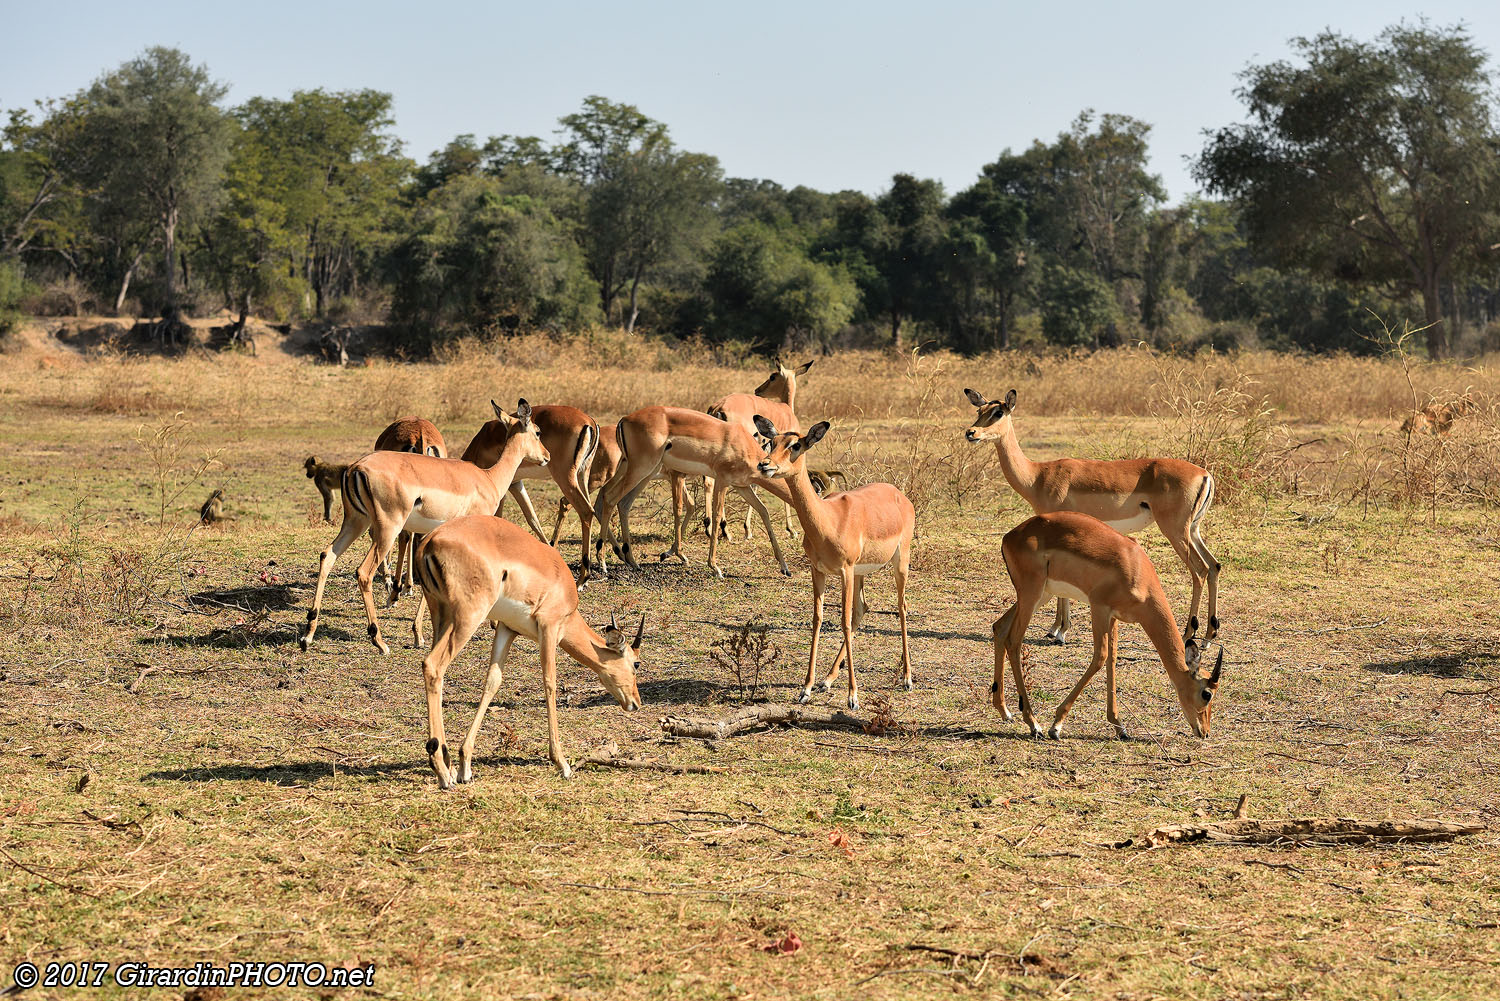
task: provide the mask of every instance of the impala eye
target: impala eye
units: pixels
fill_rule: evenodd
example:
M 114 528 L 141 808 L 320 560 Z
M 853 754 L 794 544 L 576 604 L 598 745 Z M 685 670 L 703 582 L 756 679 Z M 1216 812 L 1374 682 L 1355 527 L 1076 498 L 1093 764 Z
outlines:
M 1202 694 L 1203 701 L 1207 703 L 1211 702 L 1213 694 L 1212 690 L 1205 689 Z

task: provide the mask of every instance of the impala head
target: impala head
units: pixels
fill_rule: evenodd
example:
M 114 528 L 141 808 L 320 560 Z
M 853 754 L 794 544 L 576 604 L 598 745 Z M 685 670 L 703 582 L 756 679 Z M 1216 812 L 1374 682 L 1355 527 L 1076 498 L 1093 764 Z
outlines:
M 609 623 L 599 630 L 605 645 L 594 644 L 594 653 L 600 667 L 596 669 L 597 676 L 606 689 L 626 711 L 635 711 L 643 704 L 637 686 L 636 673 L 641 664 L 640 651 L 644 630 L 645 614 L 642 615 L 634 639 L 630 640 L 624 630 L 620 628 L 613 613 Z
M 1202 669 L 1204 645 L 1197 640 L 1198 621 L 1195 615 L 1190 619 L 1184 646 L 1184 663 L 1187 671 L 1174 682 L 1183 712 L 1197 736 L 1206 737 L 1209 733 L 1213 711 L 1212 702 L 1221 678 L 1223 650 L 1221 645 L 1212 671 L 1205 674 Z
M 796 377 L 804 375 L 814 363 L 810 360 L 794 369 L 778 361 L 776 369 L 772 370 L 767 379 L 754 390 L 754 395 L 767 399 L 786 400 L 791 396 L 795 386 Z
M 974 424 L 964 433 L 966 438 L 970 443 L 996 439 L 1004 433 L 1010 415 L 1016 407 L 1017 393 L 1015 389 L 1009 390 L 1003 401 L 986 401 L 983 396 L 971 389 L 965 389 L 964 393 L 969 401 L 978 411 Z
M 535 422 L 531 420 L 532 408 L 524 398 L 518 400 L 518 404 L 514 415 L 507 415 L 495 401 L 490 401 L 497 420 L 504 429 L 506 442 L 516 435 L 521 435 L 523 442 L 522 463 L 546 466 L 551 456 L 541 440 L 539 430 Z
M 758 432 L 763 440 L 764 457 L 758 464 L 758 472 L 766 478 L 789 478 L 802 468 L 802 456 L 826 434 L 830 426 L 829 421 L 822 421 L 812 426 L 805 435 L 792 432 L 779 434 L 771 420 L 756 414 L 754 421 Z

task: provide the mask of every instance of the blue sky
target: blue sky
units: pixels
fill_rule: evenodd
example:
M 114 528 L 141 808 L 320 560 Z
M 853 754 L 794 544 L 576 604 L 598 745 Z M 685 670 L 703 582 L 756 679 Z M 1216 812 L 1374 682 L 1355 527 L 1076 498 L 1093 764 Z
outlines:
M 1128 114 L 1152 123 L 1152 163 L 1174 202 L 1194 189 L 1185 159 L 1202 148 L 1202 130 L 1242 119 L 1235 78 L 1247 64 L 1284 57 L 1287 39 L 1328 29 L 1367 39 L 1391 23 L 1424 15 L 1438 26 L 1464 22 L 1483 49 L 1500 54 L 1500 4 L 1429 2 L 1420 7 L 1387 2 L 1135 3 L 788 2 L 764 0 L 751 4 L 624 2 L 441 3 L 294 3 L 272 0 L 246 5 L 158 0 L 147 7 L 77 0 L 69 4 L 7 3 L 5 56 L 0 61 L 0 109 L 70 93 L 152 44 L 179 46 L 230 86 L 229 102 L 313 88 L 386 90 L 395 96 L 396 131 L 418 161 L 461 132 L 552 136 L 558 117 L 574 111 L 589 93 L 632 104 L 667 124 L 680 147 L 717 155 L 730 176 L 770 178 L 784 185 L 879 192 L 897 171 L 941 179 L 951 193 L 968 185 L 1002 150 L 1057 136 L 1083 108 Z

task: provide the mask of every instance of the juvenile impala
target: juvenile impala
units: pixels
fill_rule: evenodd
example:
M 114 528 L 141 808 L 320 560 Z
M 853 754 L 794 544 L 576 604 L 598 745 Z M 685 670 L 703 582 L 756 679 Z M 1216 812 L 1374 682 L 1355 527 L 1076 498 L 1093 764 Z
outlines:
M 374 451 L 396 451 L 427 455 L 439 458 L 447 458 L 446 444 L 438 428 L 430 421 L 417 417 L 399 418 L 382 431 L 374 445 Z M 393 605 L 411 585 L 410 556 L 415 543 L 420 537 L 414 538 L 411 533 L 403 531 L 398 538 L 394 578 L 390 573 L 387 559 L 387 575 L 388 603 Z M 328 515 L 328 499 L 325 495 L 325 521 L 331 521 Z
M 766 380 L 751 393 L 739 393 L 729 394 L 708 408 L 709 415 L 740 424 L 755 434 L 754 418 L 758 415 L 766 418 L 784 432 L 801 432 L 795 409 L 798 376 L 805 375 L 814 362 L 810 360 L 794 369 L 779 362 Z M 790 505 L 782 504 L 787 534 L 792 534 L 792 510 Z M 744 521 L 744 536 L 748 539 L 751 535 L 751 509 L 747 508 Z M 705 482 L 705 498 L 712 494 L 712 485 Z
M 763 450 L 752 434 L 741 426 L 687 408 L 655 406 L 636 411 L 619 421 L 618 439 L 623 457 L 614 475 L 600 489 L 594 507 L 599 513 L 601 535 L 597 548 L 601 569 L 605 569 L 602 545 L 608 541 L 618 557 L 634 569 L 639 569 L 632 553 L 629 520 L 630 507 L 654 475 L 675 473 L 714 477 L 714 495 L 709 508 L 722 514 L 723 493 L 731 487 L 741 494 L 761 516 L 782 574 L 791 576 L 764 505 L 750 488 Z M 686 562 L 680 551 L 683 519 L 674 517 L 674 545 L 660 557 L 676 556 Z M 722 577 L 716 558 L 719 533 L 712 532 L 709 541 L 709 567 Z M 622 545 L 616 541 L 611 524 L 611 508 L 619 511 Z M 785 497 L 785 488 L 768 487 L 773 493 Z
M 617 628 L 613 617 L 602 635 L 588 625 L 578 610 L 579 598 L 571 571 L 556 549 L 530 537 L 521 527 L 489 514 L 451 520 L 430 533 L 417 553 L 417 577 L 432 608 L 434 643 L 423 664 L 429 719 L 428 756 L 442 789 L 471 780 L 474 750 L 484 716 L 502 682 L 502 672 L 511 644 L 518 634 L 538 643 L 546 698 L 550 757 L 566 779 L 572 773 L 563 752 L 557 718 L 557 649 L 594 671 L 608 692 L 628 712 L 642 705 L 636 678 L 645 619 L 644 614 L 632 642 Z M 445 740 L 442 699 L 446 670 L 487 619 L 496 629 L 484 686 L 474 720 L 461 747 L 456 776 Z
M 505 448 L 494 465 L 485 469 L 466 461 L 399 452 L 372 452 L 349 466 L 343 480 L 344 521 L 337 537 L 320 555 L 318 580 L 301 648 L 307 650 L 315 634 L 325 585 L 336 561 L 357 537 L 368 530 L 373 546 L 356 574 L 366 611 L 370 640 L 385 655 L 390 649 L 381 637 L 372 591 L 374 572 L 403 530 L 425 534 L 446 521 L 469 514 L 493 513 L 523 461 L 545 466 L 549 456 L 530 417 L 530 407 L 523 398 L 519 403 Z M 414 627 L 416 642 L 421 645 L 420 625 L 423 601 L 418 602 Z
M 1216 613 L 1219 564 L 1202 540 L 1199 527 L 1214 498 L 1214 478 L 1207 470 L 1181 459 L 1157 458 L 1102 461 L 1070 459 L 1035 462 L 1026 457 L 1018 444 L 1012 416 L 1016 408 L 1016 390 L 1010 390 L 1003 401 L 987 401 L 973 389 L 965 389 L 966 398 L 979 410 L 974 423 L 964 434 L 969 442 L 994 440 L 1004 477 L 1037 514 L 1071 510 L 1093 516 L 1121 533 L 1132 534 L 1155 522 L 1190 572 L 1193 585 L 1189 619 L 1197 617 L 1205 579 L 1208 586 L 1208 627 L 1204 639 L 1213 640 L 1220 626 Z M 1062 643 L 1071 625 L 1067 596 L 1059 596 L 1055 620 L 1047 635 Z
M 755 423 L 765 443 L 765 454 L 758 466 L 762 477 L 784 481 L 789 489 L 789 501 L 798 516 L 803 532 L 802 546 L 812 568 L 813 594 L 813 625 L 808 670 L 798 702 L 807 702 L 813 692 L 827 578 L 837 574 L 842 584 L 842 619 L 843 643 L 828 675 L 818 685 L 817 691 L 829 691 L 845 658 L 849 668 L 849 708 L 858 708 L 858 692 L 852 654 L 852 637 L 865 612 L 862 590 L 865 577 L 889 564 L 894 567 L 902 646 L 901 662 L 904 688 L 913 688 L 908 639 L 906 588 L 915 523 L 915 509 L 903 493 L 890 483 L 874 483 L 821 497 L 814 491 L 805 464 L 805 453 L 825 435 L 830 426 L 826 420 L 812 426 L 806 435 L 779 433 L 772 422 L 757 415 Z
M 525 489 L 525 481 L 550 476 L 562 492 L 564 502 L 571 502 L 578 514 L 582 536 L 582 572 L 585 578 L 590 567 L 590 540 L 594 511 L 588 500 L 587 488 L 590 465 L 601 440 L 600 428 L 591 416 L 573 407 L 554 405 L 539 405 L 532 408 L 531 419 L 551 457 L 545 468 L 521 466 L 508 492 L 517 502 L 528 525 L 540 540 L 545 536 L 530 498 Z M 482 426 L 466 448 L 462 457 L 481 466 L 493 465 L 508 439 L 511 420 L 491 401 L 497 417 Z M 502 495 L 501 505 L 492 514 L 502 514 L 504 499 Z M 555 532 L 551 545 L 556 545 L 557 536 Z
M 1034 718 L 1027 688 L 1027 671 L 1021 656 L 1022 639 L 1031 617 L 1049 595 L 1089 602 L 1095 642 L 1091 664 L 1058 709 L 1048 735 L 1057 740 L 1065 717 L 1085 686 L 1102 667 L 1106 670 L 1106 717 L 1121 739 L 1129 737 L 1115 710 L 1116 658 L 1118 622 L 1139 623 L 1159 655 L 1189 725 L 1198 737 L 1208 736 L 1213 708 L 1211 703 L 1220 680 L 1223 652 L 1221 645 L 1214 669 L 1206 678 L 1197 674 L 1202 652 L 1195 637 L 1197 620 L 1191 618 L 1185 643 L 1148 555 L 1138 543 L 1090 516 L 1073 512 L 1055 512 L 1030 518 L 1006 534 L 1001 546 L 1005 564 L 1017 595 L 1016 603 L 993 624 L 995 664 L 991 701 L 1008 722 L 1014 719 L 1004 703 L 1004 659 L 1009 655 L 1018 692 L 1021 713 L 1034 738 L 1042 735 Z

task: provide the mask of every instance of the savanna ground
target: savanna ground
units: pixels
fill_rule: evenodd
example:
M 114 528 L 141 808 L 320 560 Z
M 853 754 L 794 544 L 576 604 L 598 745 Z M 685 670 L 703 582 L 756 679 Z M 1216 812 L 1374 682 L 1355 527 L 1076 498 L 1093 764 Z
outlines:
M 291 357 L 263 339 L 260 358 L 194 352 L 175 361 L 30 346 L 0 364 L 0 977 L 19 961 L 146 959 L 156 965 L 286 959 L 376 964 L 375 997 L 1057 996 L 1086 998 L 1492 997 L 1500 992 L 1499 718 L 1500 449 L 1494 369 L 1256 355 L 1179 360 L 1131 350 L 1085 357 L 894 358 L 870 353 L 818 359 L 799 397 L 803 418 L 835 421 L 814 463 L 900 484 L 920 511 L 910 598 L 915 692 L 896 691 L 899 644 L 889 575 L 870 581 L 871 614 L 855 646 L 866 707 L 888 725 L 879 733 L 784 728 L 718 742 L 663 740 L 659 715 L 717 716 L 752 698 L 710 646 L 757 616 L 780 653 L 761 674 L 758 698 L 790 700 L 806 664 L 810 585 L 795 542 L 791 581 L 775 573 L 764 538 L 728 545 L 722 582 L 705 571 L 702 535 L 687 544 L 690 566 L 654 566 L 587 586 L 581 599 L 590 619 L 647 612 L 643 711 L 624 715 L 586 670 L 564 661 L 563 737 L 575 762 L 601 743 L 723 773 L 679 775 L 586 768 L 564 782 L 550 764 L 534 645 L 519 643 L 482 737 L 475 783 L 441 795 L 426 762 L 420 655 L 409 643 L 410 598 L 382 616 L 397 647 L 384 659 L 368 644 L 353 578 L 359 545 L 339 563 L 313 650 L 297 649 L 320 549 L 334 536 L 299 465 L 306 454 L 348 461 L 394 416 L 427 414 L 459 450 L 495 400 L 574 403 L 606 421 L 648 402 L 697 406 L 761 380 L 765 367 L 602 336 L 563 347 L 541 338 L 514 342 L 504 357 L 470 344 L 440 363 L 336 368 Z M 965 385 L 994 396 L 1017 387 L 1021 441 L 1034 457 L 1179 454 L 1214 466 L 1221 488 L 1204 534 L 1222 564 L 1224 677 L 1210 738 L 1194 739 L 1140 630 L 1122 630 L 1121 712 L 1135 739 L 1113 740 L 1098 683 L 1077 704 L 1060 742 L 1033 742 L 989 708 L 990 625 L 1011 600 L 998 540 L 1028 513 L 1002 480 L 991 447 L 964 445 Z M 1229 815 L 1243 793 L 1252 817 L 1446 818 L 1490 828 L 1448 846 L 1140 848 L 1153 826 Z M 1088 661 L 1086 614 L 1066 647 L 1028 647 L 1043 720 Z M 480 637 L 450 672 L 446 705 L 450 739 L 472 716 L 488 644 Z M 1470 392 L 1481 407 L 1442 438 L 1398 431 L 1411 406 Z M 1154 527 L 1142 535 L 1180 616 L 1189 594 L 1188 576 Z M 635 508 L 642 553 L 665 546 L 664 488 Z M 230 521 L 186 533 L 197 506 L 214 486 L 224 488 Z M 549 484 L 532 491 L 545 512 L 557 496 Z M 562 550 L 577 560 L 576 520 Z M 842 685 L 818 701 L 841 707 Z

